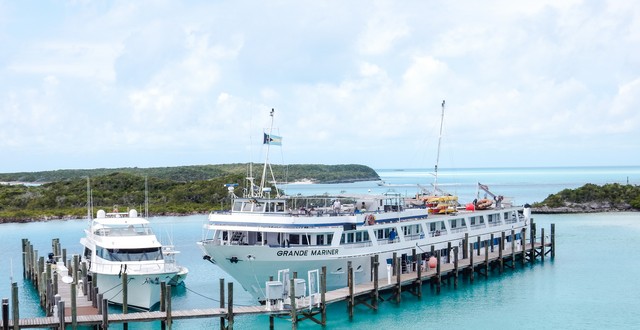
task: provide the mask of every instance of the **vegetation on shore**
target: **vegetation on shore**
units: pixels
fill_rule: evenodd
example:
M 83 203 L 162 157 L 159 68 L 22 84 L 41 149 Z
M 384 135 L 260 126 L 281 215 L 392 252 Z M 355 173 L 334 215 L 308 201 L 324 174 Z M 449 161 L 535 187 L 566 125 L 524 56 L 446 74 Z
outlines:
M 543 202 L 532 204 L 532 211 L 536 213 L 580 213 L 599 212 L 622 211 L 640 211 L 640 186 L 634 185 L 623 185 L 615 183 L 613 184 L 606 184 L 601 186 L 593 184 L 585 184 L 584 186 L 574 189 L 565 189 L 555 194 L 549 195 Z
M 237 175 L 246 176 L 248 167 L 247 163 L 238 163 L 234 164 L 200 165 L 171 167 L 140 168 L 90 169 L 74 169 L 36 172 L 0 173 L 0 182 L 15 182 L 38 183 L 56 182 L 81 178 L 102 176 L 114 173 L 126 173 L 181 182 L 198 181 Z M 318 183 L 331 183 L 373 180 L 380 180 L 379 175 L 371 168 L 367 166 L 354 164 L 336 165 L 304 164 L 297 164 L 293 165 L 271 165 L 277 180 L 283 182 L 292 182 L 305 179 Z M 254 172 L 260 172 L 262 165 L 254 165 Z
M 241 185 L 235 193 L 240 194 L 245 182 L 246 163 L 229 165 L 193 166 L 175 168 L 155 168 L 146 173 L 141 169 L 130 169 L 126 171 L 88 170 L 71 170 L 44 172 L 29 174 L 0 175 L 0 180 L 28 182 L 53 181 L 39 185 L 0 185 L 0 222 L 23 222 L 36 220 L 85 217 L 87 213 L 87 177 L 90 177 L 94 210 L 101 209 L 110 210 L 116 206 L 122 211 L 133 207 L 143 212 L 145 196 L 145 173 L 147 178 L 149 209 L 150 215 L 189 214 L 200 213 L 227 208 L 230 202 L 228 191 L 224 184 L 235 183 Z M 306 179 L 315 182 L 347 182 L 363 180 L 378 180 L 379 176 L 374 170 L 362 165 L 294 165 L 287 167 L 279 166 L 273 171 L 288 171 L 288 177 L 293 181 Z M 201 179 L 206 173 L 216 173 L 205 179 Z

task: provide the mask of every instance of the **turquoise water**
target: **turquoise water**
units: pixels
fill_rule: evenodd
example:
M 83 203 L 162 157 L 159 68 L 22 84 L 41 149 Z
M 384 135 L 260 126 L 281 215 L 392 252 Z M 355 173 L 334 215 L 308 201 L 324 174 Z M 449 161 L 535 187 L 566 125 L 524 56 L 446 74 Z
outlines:
M 506 271 L 502 276 L 495 273 L 487 279 L 478 279 L 472 284 L 462 281 L 458 289 L 444 286 L 439 296 L 426 285 L 423 289 L 425 294 L 421 300 L 407 293 L 403 294 L 401 305 L 384 301 L 377 312 L 358 305 L 353 320 L 349 320 L 344 302 L 330 305 L 328 309 L 328 329 L 399 327 L 407 329 L 443 328 L 458 329 L 466 328 L 483 329 L 503 328 L 534 329 L 544 328 L 557 329 L 622 329 L 637 328 L 640 320 L 637 308 L 640 302 L 640 289 L 637 285 L 640 269 L 635 260 L 640 247 L 640 212 L 578 215 L 534 215 L 535 222 L 548 233 L 550 223 L 556 223 L 556 258 Z M 499 193 L 508 188 L 529 199 L 543 197 L 558 190 L 579 186 L 587 182 L 602 183 L 616 182 L 625 183 L 628 175 L 630 183 L 639 184 L 640 167 L 606 167 L 583 169 L 488 169 L 456 171 L 452 186 L 473 188 L 477 179 Z M 0 271 L 0 298 L 10 298 L 11 278 L 19 284 L 20 312 L 23 317 L 42 315 L 31 286 L 22 280 L 21 238 L 28 238 L 43 256 L 51 250 L 51 238 L 58 237 L 69 255 L 80 252 L 79 240 L 86 223 L 82 220 L 0 225 L 0 257 L 6 265 Z M 177 309 L 217 307 L 219 278 L 231 279 L 214 266 L 202 260 L 200 252 L 195 244 L 202 236 L 202 226 L 207 219 L 204 215 L 182 217 L 160 217 L 151 219 L 156 233 L 166 242 L 170 237 L 181 252 L 178 261 L 190 269 L 187 285 L 173 293 L 173 306 Z M 431 176 L 425 170 L 380 171 L 381 176 L 389 186 L 379 188 L 375 182 L 357 183 L 358 189 L 405 189 L 404 184 L 413 184 L 416 178 Z M 236 329 L 268 328 L 268 318 L 263 316 L 237 317 L 235 324 Z M 175 329 L 218 327 L 217 320 L 181 320 L 174 324 Z M 235 284 L 234 302 L 240 305 L 253 305 L 252 298 Z M 160 329 L 157 323 L 130 324 L 130 329 Z M 298 324 L 300 329 L 320 329 L 310 320 Z M 354 189 L 355 184 L 336 186 L 326 186 L 317 189 Z M 276 328 L 290 328 L 289 320 L 276 319 Z

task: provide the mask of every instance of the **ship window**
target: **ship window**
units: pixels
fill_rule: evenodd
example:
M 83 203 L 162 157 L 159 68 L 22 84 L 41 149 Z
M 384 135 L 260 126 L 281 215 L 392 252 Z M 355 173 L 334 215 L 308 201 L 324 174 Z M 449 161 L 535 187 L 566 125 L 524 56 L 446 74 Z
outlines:
M 440 224 L 441 230 L 446 230 L 446 226 L 443 220 L 442 222 L 441 220 Z
M 304 234 L 300 236 L 302 237 L 302 243 L 300 244 L 305 245 L 309 245 L 309 236 L 305 234 Z
M 454 220 L 450 220 L 451 224 L 451 227 L 452 229 L 457 227 L 457 219 L 452 219 Z
M 235 201 L 233 207 L 233 211 L 241 211 L 242 209 L 242 202 L 238 201 Z
M 480 224 L 484 224 L 484 218 L 485 217 L 481 216 L 479 217 L 480 223 Z
M 300 239 L 298 234 L 290 234 L 289 237 L 289 243 L 292 244 L 300 244 Z
M 327 244 L 331 244 L 333 239 L 333 234 L 327 234 Z
M 436 223 L 430 223 L 430 230 L 431 232 L 436 231 Z
M 324 245 L 324 235 L 317 235 L 316 238 L 316 245 Z
M 354 242 L 353 233 L 349 233 L 345 234 L 347 235 L 347 243 L 352 243 Z
M 475 216 L 470 218 L 470 223 L 472 226 L 475 225 L 476 221 Z

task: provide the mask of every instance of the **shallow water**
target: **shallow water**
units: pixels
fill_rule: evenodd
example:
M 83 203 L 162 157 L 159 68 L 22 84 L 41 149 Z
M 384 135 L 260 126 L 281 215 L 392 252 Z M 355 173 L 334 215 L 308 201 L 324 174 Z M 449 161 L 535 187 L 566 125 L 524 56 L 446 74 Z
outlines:
M 637 307 L 640 303 L 640 288 L 636 285 L 640 270 L 635 260 L 640 247 L 640 213 L 604 213 L 577 215 L 534 215 L 535 222 L 549 234 L 550 223 L 556 223 L 556 258 L 511 270 L 507 269 L 504 274 L 492 273 L 488 279 L 479 278 L 472 284 L 462 280 L 458 289 L 445 286 L 438 296 L 425 284 L 421 300 L 407 293 L 403 294 L 401 303 L 383 302 L 376 313 L 361 305 L 357 306 L 353 320 L 349 320 L 344 303 L 331 304 L 328 309 L 328 329 L 367 328 L 390 328 L 423 329 L 427 328 L 474 329 L 512 328 L 525 329 L 624 329 L 637 328 L 640 320 Z M 42 256 L 51 251 L 51 238 L 59 238 L 68 255 L 80 252 L 80 241 L 86 221 L 75 220 L 0 225 L 0 257 L 7 266 L 0 268 L 0 298 L 10 298 L 10 284 L 13 279 L 19 286 L 21 317 L 42 315 L 35 293 L 29 284 L 22 280 L 21 238 L 28 238 Z M 203 260 L 195 242 L 201 239 L 205 215 L 182 217 L 160 217 L 151 219 L 154 229 L 164 242 L 171 240 L 181 253 L 177 260 L 191 270 L 185 287 L 175 291 L 172 298 L 174 309 L 217 307 L 219 278 L 231 279 L 216 267 Z M 524 170 L 471 170 L 461 173 L 458 177 L 486 176 L 491 180 L 479 180 L 499 192 L 498 188 L 513 187 L 513 192 L 525 190 L 524 198 L 535 198 L 569 187 L 576 187 L 588 182 L 602 183 L 615 182 L 625 183 L 627 174 L 637 183 L 639 170 L 635 168 L 603 168 L 601 174 L 594 170 L 585 170 L 576 175 L 565 169 L 529 170 L 526 175 Z M 427 171 L 385 171 L 384 181 L 394 184 L 412 184 L 416 177 L 428 177 Z M 235 329 L 268 328 L 268 316 L 242 316 L 235 319 Z M 188 329 L 219 326 L 219 319 L 176 321 L 173 329 Z M 234 300 L 237 305 L 254 305 L 252 298 L 236 283 Z M 334 189 L 378 189 L 375 182 L 330 187 Z M 160 329 L 157 323 L 129 324 L 130 329 Z M 299 329 L 320 329 L 318 325 L 310 321 L 299 323 Z M 291 328 L 288 320 L 276 319 L 276 328 Z M 475 178 L 464 184 L 470 187 L 475 185 Z

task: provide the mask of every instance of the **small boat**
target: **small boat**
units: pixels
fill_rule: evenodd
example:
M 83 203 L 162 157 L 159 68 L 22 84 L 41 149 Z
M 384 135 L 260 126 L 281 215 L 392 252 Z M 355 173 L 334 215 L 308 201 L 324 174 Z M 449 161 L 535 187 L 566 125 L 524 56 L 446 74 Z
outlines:
M 160 303 L 160 283 L 164 282 L 170 285 L 177 285 L 183 282 L 188 273 L 187 268 L 177 265 L 175 258 L 176 252 L 172 246 L 163 247 L 153 232 L 147 219 L 138 216 L 137 211 L 133 209 L 126 212 L 113 211 L 108 213 L 103 210 L 99 210 L 95 219 L 90 219 L 88 227 L 85 231 L 85 237 L 81 238 L 80 242 L 84 249 L 82 256 L 83 260 L 87 262 L 93 281 L 97 282 L 98 289 L 109 302 L 115 304 L 123 304 L 122 275 L 126 272 L 128 281 L 128 290 L 127 303 L 129 307 L 145 310 L 151 310 Z
M 493 203 L 493 201 L 489 199 L 479 199 L 481 200 L 477 200 L 475 208 L 477 210 L 483 210 L 487 209 L 491 207 Z

